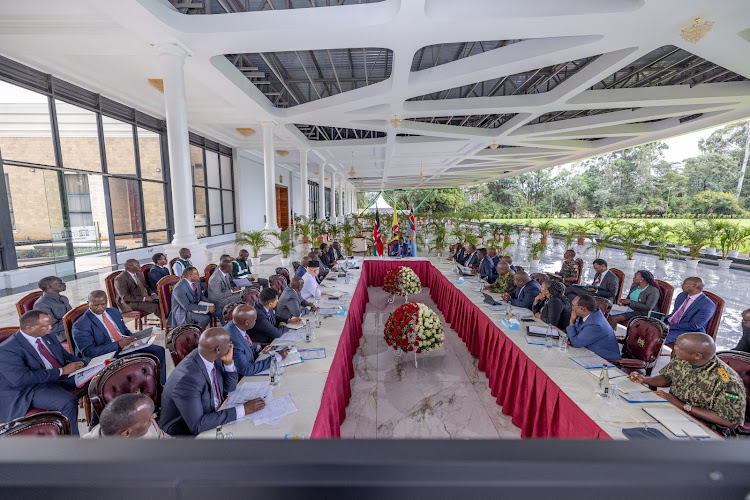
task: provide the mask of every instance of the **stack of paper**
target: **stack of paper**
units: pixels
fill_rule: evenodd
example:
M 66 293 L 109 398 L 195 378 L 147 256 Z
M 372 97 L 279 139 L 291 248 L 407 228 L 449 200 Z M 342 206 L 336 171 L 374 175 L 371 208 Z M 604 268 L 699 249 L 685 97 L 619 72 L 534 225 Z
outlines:
M 626 306 L 621 306 L 616 304 L 611 307 L 610 311 L 610 315 L 617 315 L 626 313 L 630 312 L 634 311 L 630 308 Z
M 625 394 L 620 394 L 620 397 L 629 403 L 669 403 L 669 401 L 660 397 L 653 392 L 632 392 Z M 619 390 L 619 383 L 618 388 Z
M 68 378 L 73 378 L 78 388 L 82 387 L 107 365 L 115 353 L 111 352 L 92 359 L 89 361 L 88 365 L 68 375 Z
M 280 364 L 283 367 L 285 367 L 296 364 L 301 363 L 304 361 L 297 350 L 293 351 L 290 351 L 287 356 Z M 269 353 L 264 353 L 259 355 L 256 361 L 261 361 L 269 357 Z M 256 374 L 258 376 L 269 375 L 269 369 L 263 371 Z
M 229 406 L 234 406 L 243 404 L 247 401 L 258 398 L 264 399 L 267 403 L 273 399 L 273 395 L 272 394 L 273 388 L 268 381 L 263 382 L 244 382 L 238 385 L 234 392 L 229 393 L 226 403 Z
M 280 337 L 276 340 L 290 342 L 300 342 L 305 340 L 305 333 L 297 331 L 287 331 Z
M 586 356 L 572 357 L 570 359 L 586 369 L 601 369 L 603 365 L 612 366 L 607 361 L 600 357 L 595 355 L 590 355 Z
M 282 398 L 269 401 L 263 409 L 245 416 L 243 419 L 249 419 L 253 421 L 256 426 L 266 424 L 270 426 L 277 426 L 285 416 L 289 414 L 297 411 L 297 408 L 289 395 L 287 395 Z
M 705 429 L 689 418 L 684 413 L 672 408 L 665 408 L 658 406 L 656 407 L 649 407 L 643 408 L 644 411 L 657 420 L 666 428 L 676 436 L 681 437 L 704 438 L 711 437 Z

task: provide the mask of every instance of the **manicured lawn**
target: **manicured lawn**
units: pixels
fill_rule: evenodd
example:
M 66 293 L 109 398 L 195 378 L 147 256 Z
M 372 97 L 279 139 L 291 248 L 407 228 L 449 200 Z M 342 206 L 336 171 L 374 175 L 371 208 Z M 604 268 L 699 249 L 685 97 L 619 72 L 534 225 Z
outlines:
M 556 224 L 563 226 L 588 222 L 594 218 L 560 218 L 556 219 L 552 218 L 542 218 L 528 219 L 518 218 L 516 219 L 481 219 L 486 222 L 509 223 L 523 223 L 531 221 L 531 224 L 537 224 L 549 220 Z M 668 226 L 675 226 L 683 222 L 689 222 L 695 219 L 639 219 L 623 218 L 622 221 L 637 222 L 658 222 Z M 750 219 L 727 219 L 733 222 L 738 222 L 743 226 L 750 227 Z

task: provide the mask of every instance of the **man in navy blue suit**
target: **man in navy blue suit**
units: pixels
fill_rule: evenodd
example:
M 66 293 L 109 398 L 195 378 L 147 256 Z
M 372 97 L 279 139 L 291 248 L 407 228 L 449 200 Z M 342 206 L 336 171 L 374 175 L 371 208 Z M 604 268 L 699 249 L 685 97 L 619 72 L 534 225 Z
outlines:
M 621 356 L 617 340 L 613 330 L 601 312 L 593 296 L 587 295 L 580 295 L 573 300 L 570 324 L 566 329 L 570 344 L 574 347 L 586 347 L 600 357 L 610 361 L 619 360 Z
M 150 268 L 148 275 L 148 278 L 150 290 L 154 293 L 158 293 L 157 284 L 160 279 L 171 274 L 168 265 L 167 255 L 163 253 L 158 253 L 153 255 L 152 259 L 155 265 Z
M 495 265 L 492 260 L 488 255 L 486 248 L 480 248 L 478 251 L 480 261 L 478 273 L 480 277 L 485 280 L 489 283 L 494 283 L 498 276 L 496 272 Z
M 530 279 L 529 275 L 523 271 L 519 271 L 514 274 L 514 281 L 516 288 L 509 293 L 505 293 L 501 295 L 502 299 L 510 302 L 513 306 L 525 308 L 530 310 L 533 304 L 534 298 L 541 293 L 541 286 L 535 281 Z
M 115 352 L 115 358 L 121 357 L 120 351 L 136 340 L 126 326 L 121 313 L 116 308 L 107 308 L 107 294 L 101 290 L 95 290 L 89 294 L 88 302 L 89 308 L 73 325 L 72 335 L 77 351 L 82 357 L 93 358 L 111 352 Z M 161 383 L 164 384 L 166 380 L 166 373 L 165 352 L 164 348 L 156 345 L 151 345 L 133 352 L 151 354 L 157 357 L 161 365 Z
M 672 348 L 679 335 L 690 332 L 695 333 L 706 333 L 706 327 L 715 312 L 715 303 L 703 293 L 704 283 L 700 277 L 687 277 L 682 284 L 682 292 L 676 297 L 673 312 L 664 319 L 669 327 L 668 335 L 665 340 L 665 344 Z
M 257 313 L 257 319 L 254 326 L 248 333 L 253 342 L 260 343 L 271 343 L 274 339 L 279 337 L 288 331 L 285 322 L 281 321 L 276 317 L 274 309 L 278 301 L 278 292 L 272 288 L 267 288 L 261 292 L 260 297 L 254 306 Z M 301 318 L 297 318 L 293 321 L 300 322 Z
M 265 407 L 264 399 L 258 398 L 246 402 L 242 405 L 219 410 L 224 400 L 224 394 L 234 391 L 237 385 L 238 375 L 233 359 L 233 345 L 230 339 L 230 335 L 224 328 L 209 328 L 201 334 L 198 347 L 186 356 L 172 372 L 162 394 L 162 405 L 159 426 L 170 435 L 194 435 L 234 421 Z
M 78 397 L 69 391 L 76 389 L 75 382 L 67 376 L 84 366 L 85 362 L 65 350 L 51 331 L 51 317 L 40 311 L 32 310 L 20 317 L 20 329 L 0 345 L 0 421 L 5 422 L 21 417 L 31 408 L 58 411 L 67 417 L 73 434 L 78 436 Z M 83 386 L 80 390 L 84 394 L 88 386 Z
M 230 334 L 231 341 L 234 347 L 233 359 L 239 375 L 244 376 L 251 376 L 269 369 L 271 358 L 269 357 L 261 361 L 255 361 L 256 356 L 260 349 L 260 345 L 253 343 L 248 333 L 256 324 L 257 316 L 257 311 L 253 306 L 242 304 L 234 308 L 232 314 L 232 321 L 228 322 L 224 327 Z M 274 354 L 279 362 L 283 360 L 289 352 L 288 347 L 279 352 Z

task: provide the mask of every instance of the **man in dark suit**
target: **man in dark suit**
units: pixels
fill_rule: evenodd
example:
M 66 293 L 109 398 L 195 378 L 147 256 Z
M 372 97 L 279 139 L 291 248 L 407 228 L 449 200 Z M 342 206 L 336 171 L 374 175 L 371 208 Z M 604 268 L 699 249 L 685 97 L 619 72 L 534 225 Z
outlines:
M 578 287 L 570 286 L 566 289 L 565 294 L 571 302 L 576 296 L 585 295 L 591 295 L 603 297 L 615 303 L 620 298 L 616 297 L 619 287 L 619 278 L 613 273 L 608 270 L 607 262 L 602 259 L 595 259 L 592 264 L 593 267 L 596 272 L 590 287 Z
M 182 278 L 174 287 L 172 292 L 171 309 L 170 313 L 167 319 L 167 323 L 171 326 L 175 327 L 190 323 L 196 323 L 202 328 L 208 326 L 212 316 L 217 316 L 222 313 L 217 310 L 213 304 L 205 305 L 199 302 L 207 302 L 207 299 L 200 287 L 198 270 L 194 267 L 187 267 L 182 274 Z
M 574 347 L 586 347 L 597 355 L 609 361 L 619 360 L 621 356 L 618 343 L 613 330 L 599 309 L 595 299 L 591 296 L 581 295 L 574 299 L 572 305 L 572 311 L 569 325 L 566 329 L 570 344 Z
M 534 299 L 541 293 L 541 286 L 535 281 L 530 279 L 529 275 L 523 271 L 519 271 L 514 274 L 515 289 L 509 293 L 502 294 L 502 299 L 510 302 L 513 306 L 525 308 L 530 310 L 533 304 Z
M 310 259 L 310 257 L 309 256 L 305 256 L 300 259 L 300 264 L 298 268 L 297 268 L 295 272 L 294 277 L 299 277 L 301 278 L 306 272 L 306 268 Z
M 467 267 L 479 267 L 479 258 L 477 252 L 476 246 L 472 244 L 468 245 L 468 251 L 465 258 L 463 265 Z
M 62 319 L 65 314 L 72 309 L 68 299 L 60 293 L 66 290 L 66 285 L 61 278 L 54 276 L 48 276 L 39 281 L 38 286 L 44 293 L 34 304 L 33 309 L 44 313 L 50 316 L 51 320 L 51 333 L 61 342 L 67 340 Z
M 128 312 L 136 310 L 140 310 L 152 314 L 159 314 L 159 308 L 158 299 L 151 294 L 144 280 L 138 259 L 127 259 L 124 271 L 117 276 L 114 281 L 114 285 L 116 296 L 116 304 L 119 310 L 123 312 Z
M 260 343 L 271 343 L 274 339 L 279 337 L 288 331 L 286 323 L 277 318 L 274 309 L 278 302 L 278 292 L 272 288 L 267 288 L 261 292 L 260 297 L 254 306 L 257 313 L 257 320 L 253 328 L 248 332 L 253 342 Z
M 122 357 L 121 351 L 135 341 L 130 331 L 125 324 L 122 314 L 115 308 L 107 308 L 107 297 L 105 291 L 97 290 L 89 294 L 88 302 L 89 308 L 73 325 L 72 336 L 79 354 L 84 357 L 93 358 L 111 352 L 115 352 L 115 358 Z M 166 372 L 165 351 L 163 347 L 152 344 L 133 352 L 152 354 L 158 358 L 161 368 L 161 383 L 164 384 L 166 380 Z
M 157 284 L 160 279 L 171 274 L 168 267 L 168 260 L 166 254 L 162 253 L 158 253 L 153 255 L 152 259 L 154 264 L 148 272 L 149 285 L 151 292 L 158 293 Z
M 20 317 L 20 329 L 0 345 L 0 421 L 5 422 L 21 417 L 31 408 L 59 411 L 68 419 L 73 434 L 78 436 L 78 396 L 68 391 L 76 389 L 75 382 L 67 376 L 85 365 L 83 360 L 67 352 L 54 335 L 48 334 L 51 330 L 51 317 L 40 311 L 31 310 Z M 83 395 L 87 389 L 87 385 L 79 389 Z
M 500 262 L 501 258 L 497 253 L 497 249 L 493 248 L 489 248 L 488 251 L 488 257 L 492 260 L 493 264 L 493 268 L 496 268 L 497 264 Z
M 461 242 L 457 242 L 456 244 L 454 253 L 452 257 L 455 263 L 459 264 L 463 264 L 463 263 L 465 259 L 465 251 Z
M 265 407 L 265 402 L 259 398 L 248 401 L 242 405 L 219 410 L 224 400 L 224 394 L 234 391 L 237 385 L 238 375 L 233 359 L 233 345 L 228 332 L 222 328 L 209 328 L 201 334 L 198 348 L 189 353 L 172 372 L 162 394 L 162 405 L 159 426 L 170 435 L 194 435 L 234 421 Z
M 269 369 L 271 357 L 269 357 L 261 361 L 255 361 L 257 354 L 260 350 L 261 345 L 253 343 L 248 333 L 256 324 L 257 316 L 257 312 L 253 306 L 241 304 L 234 308 L 232 315 L 232 321 L 228 322 L 223 328 L 230 333 L 231 340 L 234 347 L 233 359 L 239 375 L 244 376 L 251 376 Z M 287 356 L 290 349 L 286 348 L 278 353 L 273 353 L 279 363 Z
M 314 312 L 316 308 L 315 305 L 301 298 L 300 293 L 304 284 L 303 278 L 295 277 L 291 281 L 290 286 L 286 287 L 280 296 L 276 308 L 276 313 L 280 320 L 289 323 L 290 318 L 297 318 L 302 316 L 306 312 L 305 308 L 309 307 Z
M 497 279 L 497 275 L 495 267 L 491 258 L 487 254 L 487 248 L 480 248 L 478 251 L 480 262 L 478 272 L 479 276 L 486 281 L 491 284 Z
M 664 343 L 671 348 L 679 336 L 684 333 L 706 333 L 706 327 L 715 312 L 715 303 L 703 293 L 704 283 L 700 277 L 687 277 L 682 284 L 682 291 L 675 300 L 673 312 L 663 319 L 670 328 Z

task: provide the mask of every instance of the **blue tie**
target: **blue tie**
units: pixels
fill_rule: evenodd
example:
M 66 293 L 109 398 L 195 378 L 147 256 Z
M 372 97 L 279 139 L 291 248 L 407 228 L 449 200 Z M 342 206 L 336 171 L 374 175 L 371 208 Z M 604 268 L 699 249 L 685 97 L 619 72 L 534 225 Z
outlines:
M 272 312 L 271 310 L 268 310 L 268 317 L 269 321 L 273 324 L 274 323 L 273 319 Z

